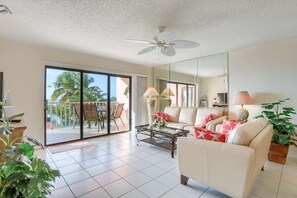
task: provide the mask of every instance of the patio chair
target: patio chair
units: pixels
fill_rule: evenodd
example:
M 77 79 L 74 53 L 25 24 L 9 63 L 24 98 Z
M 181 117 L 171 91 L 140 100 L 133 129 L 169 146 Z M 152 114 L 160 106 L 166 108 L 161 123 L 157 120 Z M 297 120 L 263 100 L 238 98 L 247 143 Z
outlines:
M 93 121 L 95 122 L 95 126 L 98 125 L 98 133 L 100 129 L 100 118 L 98 114 L 97 107 L 95 103 L 85 103 L 84 102 L 83 107 L 84 120 L 88 122 L 89 126 L 90 129 L 91 127 L 91 126 L 90 122 Z
M 75 126 L 79 124 L 80 116 L 80 104 L 79 103 L 75 103 L 74 105 L 73 103 L 73 106 L 76 118 L 75 116 L 74 120 L 75 118 L 74 123 L 73 130 L 75 127 Z
M 117 124 L 116 119 L 120 119 L 124 127 L 125 127 L 125 126 L 121 117 L 121 116 L 123 109 L 124 103 L 119 103 L 117 106 L 116 111 L 113 115 L 113 112 L 110 117 L 110 120 L 113 120 L 118 130 L 119 130 L 119 128 Z

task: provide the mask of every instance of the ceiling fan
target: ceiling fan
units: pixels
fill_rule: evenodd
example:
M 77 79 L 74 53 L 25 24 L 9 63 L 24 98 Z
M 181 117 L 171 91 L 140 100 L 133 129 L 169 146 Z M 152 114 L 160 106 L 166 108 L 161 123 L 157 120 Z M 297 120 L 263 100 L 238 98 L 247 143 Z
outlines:
M 158 48 L 160 48 L 161 53 L 167 56 L 174 56 L 176 53 L 175 48 L 180 49 L 186 49 L 199 47 L 199 43 L 193 41 L 187 40 L 175 40 L 175 34 L 171 32 L 163 31 L 165 30 L 165 26 L 159 26 L 158 29 L 159 34 L 153 37 L 153 41 L 144 40 L 132 39 L 126 39 L 126 41 L 144 44 L 148 44 L 152 45 L 152 46 L 142 49 L 144 50 L 139 51 L 137 55 L 142 55 L 146 53 L 150 52 Z

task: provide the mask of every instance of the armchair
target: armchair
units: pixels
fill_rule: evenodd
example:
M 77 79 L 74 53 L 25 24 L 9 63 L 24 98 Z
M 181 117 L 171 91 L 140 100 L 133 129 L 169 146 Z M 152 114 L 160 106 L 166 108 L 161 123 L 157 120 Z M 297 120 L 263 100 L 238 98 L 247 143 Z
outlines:
M 199 181 L 232 197 L 238 198 L 247 197 L 254 183 L 266 160 L 272 135 L 272 126 L 268 124 L 267 119 L 259 119 L 240 126 L 235 129 L 231 132 L 227 143 L 218 142 L 182 137 L 178 139 L 178 160 L 181 177 L 181 183 L 186 185 L 189 177 L 195 180 Z

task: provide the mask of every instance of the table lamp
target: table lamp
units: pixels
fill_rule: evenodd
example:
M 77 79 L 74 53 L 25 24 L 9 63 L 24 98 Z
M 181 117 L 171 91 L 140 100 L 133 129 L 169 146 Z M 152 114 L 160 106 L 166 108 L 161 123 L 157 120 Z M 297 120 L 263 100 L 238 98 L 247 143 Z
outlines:
M 153 117 L 155 112 L 156 106 L 156 99 L 153 97 L 159 96 L 159 94 L 154 87 L 149 87 L 144 94 L 144 96 L 148 97 L 147 100 L 148 116 L 149 123 L 150 125 L 153 121 Z
M 249 114 L 248 110 L 244 108 L 243 109 L 243 105 L 252 104 L 252 100 L 248 92 L 249 91 L 239 91 L 236 96 L 233 103 L 235 105 L 241 105 L 242 108 L 238 110 L 238 111 L 237 115 L 239 120 L 243 121 L 247 121 Z
M 175 95 L 170 88 L 165 88 L 161 94 L 161 96 L 165 97 L 163 99 L 163 103 L 165 107 L 167 106 L 171 106 L 171 101 L 172 103 L 170 96 L 175 96 Z

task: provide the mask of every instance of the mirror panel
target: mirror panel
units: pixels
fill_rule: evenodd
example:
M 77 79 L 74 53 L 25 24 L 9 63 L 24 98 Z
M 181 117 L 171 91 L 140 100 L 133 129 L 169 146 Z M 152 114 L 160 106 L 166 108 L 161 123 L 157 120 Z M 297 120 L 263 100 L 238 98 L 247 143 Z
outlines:
M 199 101 L 200 101 L 199 106 L 202 107 L 227 107 L 228 97 L 228 69 L 227 64 L 228 66 L 227 52 L 222 54 L 215 55 L 199 58 L 198 59 L 198 77 L 200 80 L 200 89 L 201 89 Z
M 189 60 L 183 61 L 171 64 L 170 64 L 169 79 L 169 83 L 175 85 L 171 87 L 176 87 L 175 94 L 176 92 L 175 96 L 171 96 L 171 99 L 176 101 L 176 103 L 172 103 L 171 106 L 190 107 L 195 107 L 197 103 L 198 95 L 197 88 L 196 90 L 197 84 L 197 71 L 198 73 L 197 64 L 197 59 L 191 59 Z
M 169 64 L 168 65 L 164 65 L 160 66 L 154 68 L 154 86 L 160 95 L 167 87 L 168 81 L 170 79 Z M 165 101 L 162 99 L 166 98 L 167 100 L 167 97 L 158 97 L 157 107 L 157 111 L 163 111 L 165 107 L 164 105 L 169 106 L 170 106 L 170 104 L 164 104 L 166 101 L 167 103 L 170 101 L 168 100 Z M 167 91 L 164 92 L 165 95 L 170 95 L 165 93 Z
M 164 111 L 165 106 L 195 107 L 227 107 L 228 95 L 228 54 L 225 53 L 215 55 L 197 58 L 160 66 L 154 68 L 154 84 L 160 95 L 158 98 L 158 111 Z

